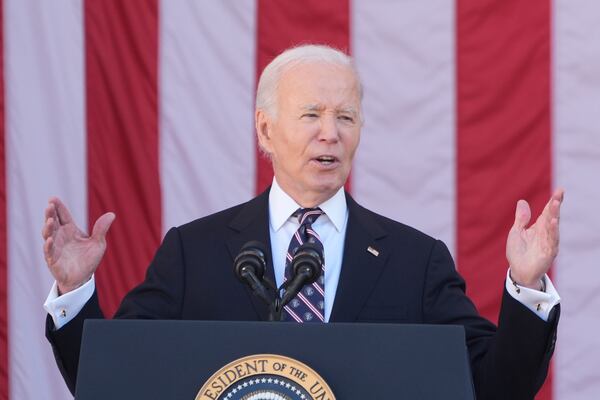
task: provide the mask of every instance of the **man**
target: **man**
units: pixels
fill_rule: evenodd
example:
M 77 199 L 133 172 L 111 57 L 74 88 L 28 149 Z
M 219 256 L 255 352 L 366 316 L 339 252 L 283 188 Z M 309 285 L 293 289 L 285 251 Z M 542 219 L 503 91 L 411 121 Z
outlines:
M 457 273 L 445 244 L 413 229 L 364 209 L 342 191 L 360 138 L 362 122 L 360 81 L 349 57 L 329 47 L 309 45 L 287 50 L 266 67 L 257 86 L 256 127 L 259 143 L 272 162 L 275 177 L 271 189 L 248 202 L 168 231 L 149 268 L 145 281 L 126 295 L 115 317 L 123 318 L 238 320 L 266 319 L 267 309 L 234 279 L 231 269 L 233 259 L 245 242 L 255 239 L 267 244 L 268 275 L 280 284 L 285 280 L 286 255 L 309 234 L 324 247 L 325 271 L 321 287 L 315 286 L 317 302 L 302 298 L 286 312 L 289 320 L 311 321 L 376 322 L 458 324 L 464 325 L 478 399 L 531 399 L 544 381 L 554 345 L 559 298 L 546 274 L 557 254 L 559 209 L 564 194 L 557 190 L 536 222 L 526 230 L 531 214 L 527 202 L 518 201 L 514 225 L 508 235 L 506 255 L 510 266 L 498 328 L 479 316 L 464 292 L 464 282 Z M 46 210 L 43 232 L 45 259 L 56 281 L 45 305 L 48 311 L 47 334 L 66 382 L 74 391 L 83 319 L 102 318 L 92 278 L 106 248 L 105 235 L 116 216 L 110 212 L 97 219 L 90 238 L 78 229 L 63 203 L 54 197 Z M 298 311 L 305 304 L 310 311 Z

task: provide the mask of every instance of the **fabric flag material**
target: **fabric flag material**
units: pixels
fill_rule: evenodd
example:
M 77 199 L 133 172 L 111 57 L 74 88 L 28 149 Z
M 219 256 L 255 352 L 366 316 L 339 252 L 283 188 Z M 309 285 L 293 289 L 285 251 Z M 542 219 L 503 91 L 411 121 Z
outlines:
M 596 212 L 600 199 L 600 129 L 597 121 L 600 114 L 600 3 L 593 0 L 431 0 L 426 2 L 377 0 L 293 1 L 79 0 L 68 1 L 0 0 L 0 399 L 70 399 L 43 333 L 45 316 L 42 304 L 53 281 L 43 258 L 40 232 L 47 199 L 54 194 L 62 198 L 84 231 L 106 210 L 118 215 L 109 233 L 107 254 L 97 273 L 97 284 L 105 314 L 112 315 L 125 292 L 140 280 L 163 235 L 169 228 L 247 200 L 269 184 L 273 172 L 257 150 L 254 132 L 254 92 L 261 69 L 282 49 L 300 43 L 326 43 L 352 53 L 363 82 L 365 122 L 348 189 L 362 205 L 446 241 L 468 283 L 468 293 L 486 317 L 496 320 L 507 264 L 503 249 L 518 198 L 526 198 L 538 216 L 554 187 L 565 187 L 566 195 L 561 218 L 561 250 L 551 276 L 562 298 L 562 313 L 552 372 L 538 399 L 600 399 L 600 341 L 595 333 L 600 302 L 600 213 Z

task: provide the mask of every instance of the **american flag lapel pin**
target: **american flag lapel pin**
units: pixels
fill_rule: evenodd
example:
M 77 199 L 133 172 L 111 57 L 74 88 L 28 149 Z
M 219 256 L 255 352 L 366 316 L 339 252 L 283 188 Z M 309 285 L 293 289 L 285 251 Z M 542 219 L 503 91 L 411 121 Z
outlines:
M 373 256 L 377 257 L 379 255 L 379 251 L 371 246 L 368 246 L 367 251 L 373 255 Z

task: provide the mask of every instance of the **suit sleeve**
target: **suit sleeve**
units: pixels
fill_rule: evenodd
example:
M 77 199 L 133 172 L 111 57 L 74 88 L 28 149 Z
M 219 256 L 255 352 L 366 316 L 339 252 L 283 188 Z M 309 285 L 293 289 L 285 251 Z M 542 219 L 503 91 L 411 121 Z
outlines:
M 427 323 L 442 324 L 455 324 L 464 326 L 477 397 L 483 399 L 533 399 L 546 377 L 551 356 L 553 352 L 559 311 L 558 306 L 552 312 L 549 321 L 545 322 L 508 294 L 504 288 L 498 328 L 479 315 L 474 305 L 465 293 L 465 282 L 456 271 L 451 256 L 442 241 L 437 241 L 433 247 L 427 269 L 423 298 L 423 306 L 424 318 Z
M 180 319 L 185 288 L 185 273 L 182 244 L 178 228 L 171 228 L 166 235 L 147 271 L 144 281 L 126 295 L 116 313 L 114 318 L 141 319 Z
M 95 291 L 93 295 L 75 317 L 60 329 L 56 330 L 51 316 L 47 314 L 46 323 L 46 336 L 51 344 L 54 356 L 58 367 L 69 390 L 74 394 L 75 390 L 77 373 L 84 322 L 87 319 L 100 319 L 104 318 L 98 302 L 97 292 Z
M 180 317 L 184 288 L 184 276 L 183 253 L 179 231 L 173 227 L 166 235 L 147 271 L 144 281 L 126 295 L 116 313 L 114 318 L 147 319 L 176 319 Z M 80 350 L 85 319 L 99 319 L 104 317 L 99 305 L 97 291 L 93 296 L 84 306 L 77 316 L 60 329 L 55 330 L 51 316 L 47 315 L 46 326 L 46 337 L 50 341 L 57 364 L 70 391 L 74 394 L 75 390 Z

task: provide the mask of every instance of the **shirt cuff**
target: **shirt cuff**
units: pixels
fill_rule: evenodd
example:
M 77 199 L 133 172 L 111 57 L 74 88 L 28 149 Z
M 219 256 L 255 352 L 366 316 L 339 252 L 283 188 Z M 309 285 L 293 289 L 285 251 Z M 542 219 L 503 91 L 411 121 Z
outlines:
M 53 320 L 56 329 L 59 329 L 69 322 L 80 312 L 83 307 L 92 296 L 95 289 L 94 275 L 90 280 L 78 288 L 65 294 L 59 296 L 56 280 L 54 283 L 46 299 L 43 306 Z
M 548 321 L 549 315 L 552 308 L 560 303 L 560 297 L 548 275 L 544 275 L 543 280 L 545 287 L 545 292 L 513 284 L 513 282 L 510 276 L 510 267 L 507 272 L 506 283 L 506 289 L 510 295 L 545 321 Z

